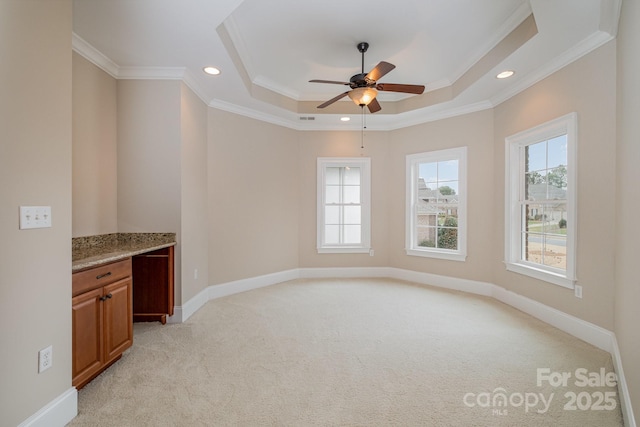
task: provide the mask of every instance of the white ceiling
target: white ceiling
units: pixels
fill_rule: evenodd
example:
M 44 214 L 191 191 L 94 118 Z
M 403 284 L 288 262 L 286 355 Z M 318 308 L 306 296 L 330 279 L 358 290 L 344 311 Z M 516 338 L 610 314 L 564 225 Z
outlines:
M 424 95 L 404 95 L 381 92 L 378 97 L 383 110 L 367 118 L 368 129 L 393 129 L 492 107 L 615 37 L 621 0 L 396 0 L 392 2 L 373 0 L 325 0 L 321 1 L 271 0 L 74 0 L 73 49 L 118 78 L 163 78 L 184 80 L 208 105 L 297 129 L 356 129 L 360 127 L 359 109 L 348 98 L 320 111 L 315 106 L 347 90 L 345 86 L 309 83 L 311 79 L 346 81 L 361 70 L 361 56 L 355 45 L 364 40 L 371 45 L 365 56 L 365 73 L 382 60 L 395 64 L 397 68 L 379 80 L 388 83 L 425 84 Z M 208 64 L 221 68 L 222 74 L 216 77 L 205 75 L 201 69 Z M 505 80 L 497 80 L 494 75 L 505 69 L 516 70 L 515 76 Z M 337 119 L 349 114 L 355 118 L 347 124 Z

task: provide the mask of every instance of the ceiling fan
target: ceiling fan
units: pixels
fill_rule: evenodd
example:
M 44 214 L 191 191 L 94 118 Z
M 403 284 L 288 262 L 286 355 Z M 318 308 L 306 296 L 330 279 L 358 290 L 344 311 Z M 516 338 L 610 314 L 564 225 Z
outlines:
M 310 82 L 319 83 L 337 84 L 350 86 L 351 90 L 343 93 L 333 98 L 318 106 L 317 108 L 324 108 L 348 95 L 355 103 L 361 107 L 367 106 L 370 112 L 374 113 L 382 109 L 376 98 L 378 91 L 397 92 L 415 94 L 423 94 L 425 85 L 396 84 L 390 83 L 376 83 L 379 79 L 394 69 L 395 65 L 382 61 L 367 74 L 364 71 L 364 53 L 368 50 L 369 44 L 366 42 L 360 42 L 357 47 L 362 56 L 362 72 L 351 77 L 349 82 L 345 82 L 326 80 L 310 80 Z

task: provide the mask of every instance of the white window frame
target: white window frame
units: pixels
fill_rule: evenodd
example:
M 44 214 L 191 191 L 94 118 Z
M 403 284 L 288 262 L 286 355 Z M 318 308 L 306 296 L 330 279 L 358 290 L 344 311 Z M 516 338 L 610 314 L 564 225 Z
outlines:
M 407 255 L 436 258 L 457 261 L 465 261 L 467 256 L 467 147 L 459 147 L 443 150 L 406 155 L 406 227 L 405 248 Z M 417 212 L 418 185 L 419 173 L 418 169 L 420 163 L 429 163 L 449 160 L 458 160 L 458 250 L 435 248 L 430 248 L 417 246 L 416 241 L 417 226 L 416 222 Z
M 505 193 L 505 262 L 507 270 L 528 276 L 564 287 L 573 289 L 577 281 L 576 272 L 577 195 L 577 113 L 571 113 L 506 138 Z M 546 266 L 524 260 L 522 255 L 521 208 L 525 195 L 524 184 L 524 172 L 525 166 L 524 147 L 567 134 L 567 196 L 566 200 L 567 214 L 567 251 L 566 270 Z
M 322 157 L 317 159 L 317 249 L 318 253 L 369 253 L 371 248 L 371 159 L 367 157 L 347 158 L 332 158 Z M 325 172 L 327 167 L 359 167 L 361 172 L 360 182 L 361 230 L 361 244 L 357 245 L 348 244 L 340 245 L 329 245 L 324 243 L 325 235 L 324 227 L 325 221 Z

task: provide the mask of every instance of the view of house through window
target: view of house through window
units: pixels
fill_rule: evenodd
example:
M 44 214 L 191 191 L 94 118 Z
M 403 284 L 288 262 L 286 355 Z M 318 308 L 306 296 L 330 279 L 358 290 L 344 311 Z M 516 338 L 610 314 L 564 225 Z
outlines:
M 565 270 L 567 250 L 566 238 L 567 226 L 567 134 L 524 147 L 525 159 L 524 199 L 521 206 L 523 222 L 522 227 L 523 259 L 530 262 Z
M 465 260 L 465 205 L 466 147 L 459 148 L 416 154 L 407 156 L 407 251 L 408 255 L 428 256 L 459 260 Z
M 506 269 L 562 286 L 573 288 L 576 280 L 576 255 L 575 251 L 577 212 L 577 196 L 575 187 L 577 115 L 572 113 L 506 138 L 506 190 L 505 257 Z
M 457 159 L 444 161 L 423 163 L 418 163 L 418 181 L 416 207 L 416 224 L 417 228 L 416 241 L 417 246 L 456 250 L 458 249 L 458 171 L 459 163 Z

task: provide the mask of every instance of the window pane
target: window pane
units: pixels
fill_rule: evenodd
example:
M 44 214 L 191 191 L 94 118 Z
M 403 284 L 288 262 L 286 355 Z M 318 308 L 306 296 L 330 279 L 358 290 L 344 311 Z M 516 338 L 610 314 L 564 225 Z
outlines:
M 325 188 L 325 203 L 330 204 L 335 204 L 340 203 L 340 186 L 328 185 Z
M 549 170 L 548 171 L 546 177 L 546 181 L 549 185 L 548 192 L 548 199 L 566 199 L 567 179 L 567 168 L 562 165 Z
M 458 179 L 458 160 L 450 160 L 438 162 L 438 181 L 449 181 Z
M 342 168 L 336 167 L 327 167 L 325 170 L 325 183 L 328 185 L 339 185 L 340 183 L 340 169 Z
M 336 225 L 325 225 L 325 243 L 328 244 L 338 244 L 340 243 L 339 238 L 339 234 L 340 226 Z
M 527 261 L 539 264 L 543 264 L 543 238 L 541 234 L 533 233 L 523 233 L 523 259 Z
M 433 162 L 434 163 L 423 163 L 419 164 L 419 177 L 424 179 L 425 183 L 435 183 L 438 177 L 437 172 L 437 163 Z M 431 189 L 435 189 L 432 186 Z
M 453 181 L 441 181 L 438 183 L 438 187 L 440 194 L 446 198 L 449 198 L 450 196 L 454 196 L 459 194 L 459 188 L 458 181 L 457 180 Z
M 523 231 L 527 231 L 536 233 L 540 233 L 544 232 L 545 219 L 546 217 L 545 206 L 541 204 L 528 204 L 523 206 L 526 214 L 525 216 L 526 224 L 524 224 Z
M 344 224 L 354 224 L 361 225 L 361 206 L 344 206 Z
M 458 231 L 457 227 L 449 228 L 451 227 L 442 227 L 438 229 L 438 236 L 437 247 L 443 249 L 457 250 L 457 243 Z M 445 224 L 449 223 L 448 218 L 445 222 Z
M 541 184 L 545 183 L 544 175 L 539 171 L 532 171 L 534 172 L 530 172 L 526 173 L 526 184 L 532 185 L 533 184 Z
M 338 206 L 325 206 L 325 224 L 339 224 L 340 222 L 340 217 L 339 213 L 340 211 L 340 207 Z
M 529 145 L 525 147 L 525 151 L 526 167 L 525 171 L 529 172 L 542 170 L 547 168 L 546 163 L 546 141 L 538 143 Z
M 361 225 L 344 225 L 344 244 L 361 244 Z
M 343 185 L 360 185 L 360 167 L 345 167 L 343 172 L 344 174 L 344 180 Z
M 343 203 L 347 204 L 352 203 L 360 204 L 360 187 L 358 186 L 346 186 L 344 187 L 343 188 L 343 194 L 344 196 Z
M 561 165 L 567 166 L 567 135 L 563 135 L 552 139 L 548 141 L 548 151 L 547 168 L 551 169 Z
M 416 240 L 415 245 L 421 247 L 436 247 L 436 227 L 417 227 Z
M 525 199 L 531 201 L 538 201 L 547 200 L 548 196 L 547 185 L 545 181 L 545 177 L 538 172 L 534 172 L 530 177 L 537 179 L 539 176 L 542 182 L 537 183 L 533 184 L 529 183 L 525 183 Z
M 545 232 L 555 234 L 566 235 L 567 225 L 566 216 L 567 218 L 566 207 L 566 203 L 561 204 L 547 205 L 545 209 L 546 221 Z
M 566 269 L 566 237 L 562 236 L 551 236 L 547 235 L 544 239 L 544 249 L 545 247 L 543 264 L 547 266 L 563 269 Z

